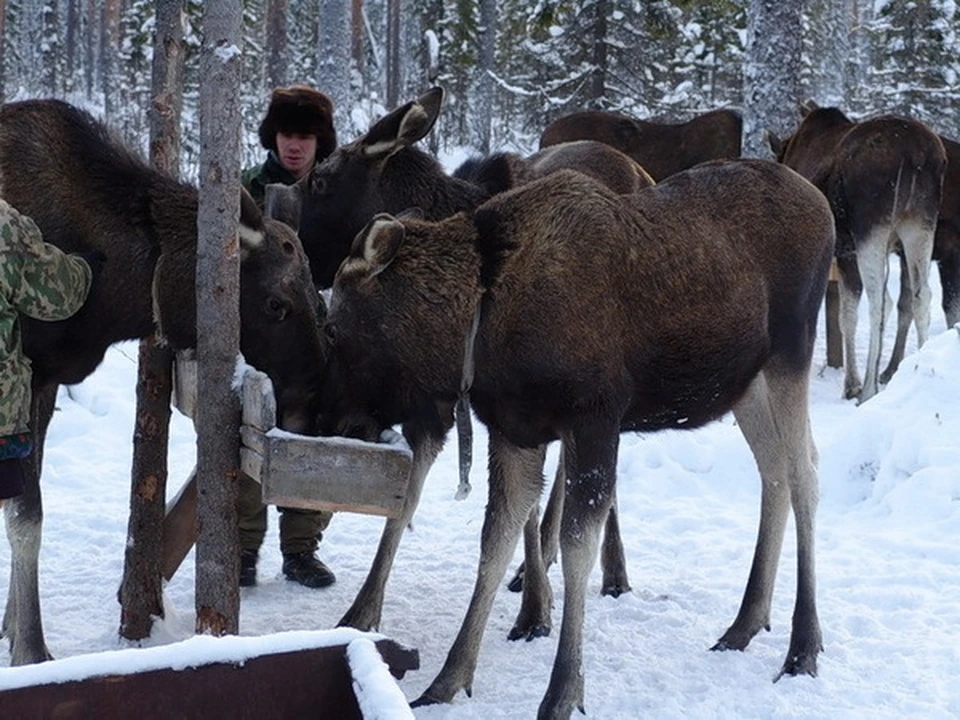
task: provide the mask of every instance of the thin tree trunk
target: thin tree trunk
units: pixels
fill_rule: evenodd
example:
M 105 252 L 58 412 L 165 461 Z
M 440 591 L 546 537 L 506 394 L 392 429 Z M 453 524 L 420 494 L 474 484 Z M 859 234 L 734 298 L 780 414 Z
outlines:
M 5 62 L 6 52 L 5 54 L 6 40 L 6 24 L 7 0 L 0 0 L 0 103 L 5 102 L 5 91 L 7 78 Z
M 781 137 L 791 134 L 798 122 L 799 116 L 802 24 L 802 0 L 750 0 L 744 80 L 743 154 L 747 157 L 772 158 L 772 153 L 767 142 L 766 131 L 771 130 Z
M 64 88 L 69 93 L 75 88 L 75 73 L 78 66 L 78 34 L 80 30 L 80 0 L 67 0 L 67 12 L 65 42 L 65 69 Z
M 162 590 L 162 533 L 168 472 L 167 464 L 173 351 L 154 337 L 141 341 L 139 348 L 136 424 L 133 447 L 131 503 L 124 571 L 120 594 L 121 608 L 120 635 L 126 639 L 139 640 L 149 636 L 154 617 L 163 617 Z M 152 75 L 153 100 L 150 115 L 150 154 L 153 165 L 175 177 L 179 174 L 179 132 L 182 102 L 183 52 L 182 0 L 157 0 Z
M 490 152 L 494 102 L 494 87 L 493 76 L 495 65 L 495 55 L 497 36 L 497 13 L 496 0 L 480 0 L 480 48 L 478 68 L 478 131 L 479 149 L 484 156 Z
M 84 19 L 85 29 L 84 52 L 85 63 L 84 72 L 85 94 L 88 99 L 92 97 L 94 89 L 96 45 L 96 29 L 99 25 L 96 21 L 97 14 L 96 9 L 96 0 L 86 0 L 86 10 Z
M 287 68 L 289 64 L 287 36 L 287 20 L 288 0 L 268 0 L 266 11 L 266 52 L 267 56 L 266 73 L 267 84 L 269 89 L 285 86 L 287 82 Z
M 240 96 L 242 7 L 233 0 L 206 0 L 204 7 L 201 58 L 200 121 L 200 152 L 197 279 L 198 397 L 204 398 L 196 407 L 197 445 L 197 509 L 199 529 L 196 556 L 196 631 L 216 635 L 237 634 L 239 610 L 239 544 L 237 521 L 240 405 L 238 395 L 231 387 L 239 356 L 239 256 L 240 142 L 241 114 L 236 98 Z
M 363 0 L 352 0 L 351 5 L 351 53 L 353 61 L 361 76 L 365 77 L 364 22 Z
M 42 7 L 42 30 L 44 38 L 41 48 L 41 54 L 44 72 L 44 90 L 52 96 L 60 95 L 58 65 L 60 57 L 59 4 L 58 0 L 48 0 Z
M 401 70 L 400 51 L 401 25 L 401 0 L 387 0 L 387 28 L 386 51 L 386 89 L 385 100 L 388 108 L 394 108 L 398 105 L 402 78 Z
M 119 37 L 120 13 L 120 0 L 104 0 L 102 11 L 100 54 L 100 84 L 104 97 L 104 111 L 107 118 L 113 117 L 115 111 L 116 99 L 114 93 L 117 86 L 114 79 L 118 73 L 118 62 L 117 58 Z
M 608 17 L 610 10 L 610 3 L 606 0 L 598 0 L 594 6 L 596 14 L 594 20 L 592 70 L 591 72 L 588 105 L 602 110 L 605 99 L 608 68 Z

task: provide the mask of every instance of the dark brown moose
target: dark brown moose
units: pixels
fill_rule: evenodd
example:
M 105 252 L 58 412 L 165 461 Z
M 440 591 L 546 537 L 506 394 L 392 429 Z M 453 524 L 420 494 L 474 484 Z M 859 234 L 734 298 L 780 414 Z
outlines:
M 197 248 L 198 190 L 153 169 L 109 136 L 107 129 L 86 113 L 58 100 L 37 100 L 5 105 L 0 112 L 0 194 L 21 212 L 35 219 L 46 240 L 68 251 L 101 251 L 108 259 L 86 305 L 71 319 L 58 323 L 39 323 L 23 318 L 23 343 L 33 367 L 33 402 L 31 421 L 37 452 L 29 470 L 26 494 L 6 503 L 7 528 L 12 548 L 12 576 L 2 628 L 10 643 L 12 664 L 21 665 L 50 659 L 43 635 L 38 589 L 38 563 L 42 516 L 39 480 L 43 444 L 59 384 L 77 384 L 95 370 L 111 343 L 150 336 L 158 327 L 175 348 L 194 347 L 196 340 L 195 272 Z M 244 193 L 241 218 L 241 349 L 246 361 L 268 373 L 276 388 L 282 426 L 302 432 L 316 412 L 314 402 L 325 360 L 317 323 L 317 296 L 298 237 L 284 224 L 262 217 L 250 197 Z
M 673 124 L 640 120 L 612 112 L 598 111 L 583 111 L 564 116 L 550 123 L 541 134 L 540 148 L 577 140 L 595 140 L 611 145 L 635 160 L 657 181 L 702 162 L 716 159 L 735 158 L 741 155 L 742 119 L 738 112 L 727 109 L 718 109 L 698 115 L 686 122 Z
M 599 533 L 613 499 L 620 432 L 697 428 L 732 410 L 759 466 L 763 498 L 758 542 L 739 613 L 714 649 L 744 649 L 756 633 L 770 625 L 771 598 L 789 510 L 792 505 L 797 531 L 798 578 L 790 646 L 780 674 L 814 674 L 822 641 L 815 600 L 814 523 L 818 494 L 817 457 L 808 417 L 809 373 L 819 311 L 834 250 L 834 222 L 826 199 L 797 173 L 770 161 L 737 160 L 704 164 L 633 195 L 617 195 L 580 173 L 564 170 L 495 197 L 475 210 L 436 223 L 378 215 L 357 238 L 335 279 L 326 330 L 331 343 L 331 376 L 344 391 L 344 417 L 368 415 L 384 425 L 401 424 L 418 463 L 429 465 L 443 444 L 466 367 L 473 407 L 489 432 L 489 496 L 481 537 L 481 565 L 466 618 L 441 671 L 415 704 L 450 702 L 460 690 L 471 691 L 481 637 L 499 585 L 527 518 L 540 496 L 545 445 L 562 438 L 567 474 L 560 540 L 565 589 L 563 618 L 557 655 L 539 717 L 564 718 L 583 706 L 582 627 L 587 576 L 597 554 Z M 550 597 L 534 534 L 528 540 L 523 602 L 511 637 L 531 636 L 549 625 Z M 418 497 L 424 477 L 414 474 L 409 493 Z
M 652 182 L 642 168 L 620 153 L 612 153 L 600 143 L 575 144 L 536 154 L 527 159 L 506 152 L 470 162 L 450 176 L 434 157 L 414 146 L 431 131 L 440 113 L 444 92 L 437 86 L 378 120 L 363 136 L 336 149 L 323 163 L 295 185 L 269 185 L 265 200 L 266 213 L 297 229 L 310 263 L 315 283 L 322 288 L 330 287 L 339 264 L 346 256 L 353 238 L 377 212 L 398 213 L 417 208 L 426 219 L 437 220 L 465 210 L 471 210 L 496 193 L 561 168 L 577 167 L 621 192 L 631 192 Z
M 919 346 L 926 342 L 929 325 L 931 293 L 928 278 L 946 161 L 945 149 L 936 134 L 916 120 L 886 114 L 854 123 L 836 108 L 816 108 L 808 112 L 794 134 L 782 142 L 771 135 L 771 145 L 779 160 L 811 180 L 829 200 L 836 220 L 836 256 L 840 279 L 840 324 L 844 346 L 844 396 L 865 401 L 877 393 L 881 382 L 880 365 L 883 333 L 887 314 L 892 305 L 886 288 L 889 254 L 900 247 L 905 257 L 905 270 L 900 281 L 909 287 L 910 315 L 915 323 Z M 870 323 L 868 357 L 862 382 L 856 359 L 857 308 L 862 291 L 866 289 Z
M 294 186 L 269 185 L 266 194 L 266 212 L 298 228 L 318 284 L 329 285 L 358 232 L 379 212 L 397 213 L 416 207 L 426 219 L 440 219 L 475 208 L 493 194 L 564 167 L 578 167 L 618 192 L 631 192 L 651 184 L 649 176 L 635 162 L 612 147 L 593 141 L 570 143 L 541 151 L 525 159 L 513 154 L 500 154 L 469 162 L 451 177 L 434 158 L 413 145 L 430 132 L 439 114 L 444 92 L 438 86 L 380 119 L 361 138 L 340 147 L 309 176 Z M 379 627 L 385 588 L 399 543 L 419 501 L 419 490 L 409 492 L 401 516 L 386 521 L 378 552 L 364 585 L 339 623 L 366 630 Z M 330 432 L 355 434 L 370 440 L 377 436 L 377 425 L 341 419 L 339 426 L 326 428 Z M 605 587 L 628 589 L 622 558 L 605 580 Z M 432 463 L 434 456 L 415 458 L 413 485 L 419 487 Z
M 960 322 L 960 144 L 940 135 L 947 157 L 947 165 L 944 177 L 941 200 L 933 244 L 932 260 L 937 263 L 942 288 L 942 306 L 948 328 Z M 897 305 L 898 315 L 898 325 L 896 338 L 888 366 L 881 375 L 881 382 L 887 382 L 896 370 L 904 355 L 907 337 L 912 320 L 912 294 L 907 267 L 902 248 L 897 247 L 901 268 L 900 292 Z

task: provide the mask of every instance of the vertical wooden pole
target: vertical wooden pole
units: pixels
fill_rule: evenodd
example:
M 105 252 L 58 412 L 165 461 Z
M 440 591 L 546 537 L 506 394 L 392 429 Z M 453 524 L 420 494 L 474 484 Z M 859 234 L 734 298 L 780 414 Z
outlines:
M 121 604 L 120 635 L 126 639 L 139 640 L 149 636 L 154 617 L 163 617 L 161 566 L 162 538 L 165 504 L 173 353 L 154 336 L 141 341 L 139 351 L 136 421 L 133 441 L 132 482 L 124 572 L 119 595 Z M 154 166 L 174 176 L 179 175 L 180 123 L 182 102 L 183 34 L 181 19 L 183 0 L 158 0 L 152 73 L 153 99 L 150 115 L 150 156 Z
M 826 333 L 826 343 L 827 365 L 833 368 L 843 368 L 843 345 L 839 319 L 839 277 L 835 259 L 831 265 L 830 276 L 826 292 L 825 303 Z
M 239 542 L 237 526 L 237 498 L 239 474 L 239 449 L 240 399 L 232 384 L 239 358 L 239 287 L 240 253 L 237 229 L 240 211 L 240 107 L 236 100 L 240 93 L 242 5 L 234 0 L 207 0 L 204 5 L 201 59 L 200 118 L 201 136 L 197 274 L 198 398 L 195 421 L 197 429 L 197 511 L 199 528 L 196 557 L 196 631 L 218 635 L 237 633 L 239 610 Z

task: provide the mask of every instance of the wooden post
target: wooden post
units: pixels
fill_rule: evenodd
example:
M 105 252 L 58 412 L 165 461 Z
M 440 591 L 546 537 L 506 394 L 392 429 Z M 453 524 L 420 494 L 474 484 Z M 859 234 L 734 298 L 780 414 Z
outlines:
M 832 260 L 825 300 L 826 344 L 827 366 L 834 368 L 843 368 L 843 345 L 839 319 L 839 277 L 836 260 Z
M 239 105 L 242 5 L 232 0 L 208 0 L 204 3 L 200 101 L 200 153 L 197 272 L 196 277 L 198 358 L 197 393 L 204 400 L 197 404 L 195 421 L 197 432 L 197 514 L 199 526 L 196 556 L 196 631 L 217 635 L 238 633 L 239 599 L 239 548 L 237 505 L 239 473 L 239 449 L 240 399 L 231 386 L 239 361 L 239 296 L 240 254 L 238 230 L 240 211 L 240 110 Z
M 162 543 L 158 542 L 164 518 L 172 377 L 172 351 L 153 337 L 141 341 L 139 351 L 136 422 L 133 442 L 132 483 L 128 537 L 120 595 L 121 610 L 120 635 L 132 641 L 149 637 L 154 617 L 163 617 L 161 570 Z M 179 174 L 179 131 L 182 102 L 182 78 L 183 68 L 181 11 L 184 0 L 161 0 L 157 3 L 152 74 L 153 100 L 150 115 L 150 156 L 154 166 L 174 176 Z

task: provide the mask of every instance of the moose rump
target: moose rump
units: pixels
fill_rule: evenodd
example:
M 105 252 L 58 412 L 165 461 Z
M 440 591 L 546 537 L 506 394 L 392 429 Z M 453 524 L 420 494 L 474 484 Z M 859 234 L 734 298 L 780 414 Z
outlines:
M 813 523 L 817 500 L 816 452 L 809 428 L 807 391 L 816 324 L 834 248 L 833 220 L 824 197 L 795 172 L 766 161 L 709 162 L 630 196 L 618 196 L 579 172 L 562 171 L 489 200 L 474 213 L 434 223 L 378 216 L 358 237 L 335 282 L 328 324 L 333 356 L 351 395 L 352 408 L 403 424 L 407 437 L 429 445 L 450 427 L 436 422 L 449 412 L 460 388 L 471 318 L 480 313 L 471 354 L 475 367 L 470 395 L 476 414 L 489 429 L 489 497 L 481 537 L 482 563 L 466 618 L 440 672 L 416 703 L 450 702 L 459 690 L 471 691 L 482 633 L 500 583 L 528 515 L 540 496 L 545 444 L 562 439 L 567 473 L 560 539 L 565 588 L 564 609 L 558 651 L 540 716 L 565 717 L 583 704 L 582 627 L 587 575 L 597 556 L 599 532 L 612 503 L 620 432 L 699 427 L 732 409 L 758 463 L 763 489 L 762 515 L 755 556 L 739 613 L 715 648 L 743 649 L 770 620 L 771 596 L 789 509 L 792 505 L 797 524 L 799 573 L 791 643 L 781 673 L 815 673 L 821 637 L 815 602 Z M 529 594 L 546 580 L 529 564 L 516 629 L 521 635 L 542 608 L 532 607 Z

